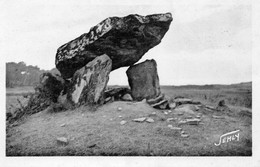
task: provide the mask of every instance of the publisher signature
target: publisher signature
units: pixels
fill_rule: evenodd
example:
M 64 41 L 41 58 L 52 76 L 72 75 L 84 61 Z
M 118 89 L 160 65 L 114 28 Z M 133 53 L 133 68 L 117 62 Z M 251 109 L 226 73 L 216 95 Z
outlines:
M 229 132 L 220 136 L 219 143 L 217 144 L 218 143 L 214 143 L 216 147 L 217 146 L 218 146 L 222 144 L 223 143 L 227 143 L 233 141 L 239 141 L 239 131 L 241 130 L 237 130 L 235 131 Z

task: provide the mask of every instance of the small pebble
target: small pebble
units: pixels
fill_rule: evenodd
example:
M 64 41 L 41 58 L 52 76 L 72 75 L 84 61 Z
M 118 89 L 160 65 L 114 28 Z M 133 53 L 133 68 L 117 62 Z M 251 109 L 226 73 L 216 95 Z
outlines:
M 156 115 L 156 112 L 152 112 L 152 115 Z
M 173 125 L 169 124 L 168 126 L 169 128 L 173 128 Z
M 127 123 L 128 122 L 124 120 L 119 123 L 122 125 L 123 125 Z

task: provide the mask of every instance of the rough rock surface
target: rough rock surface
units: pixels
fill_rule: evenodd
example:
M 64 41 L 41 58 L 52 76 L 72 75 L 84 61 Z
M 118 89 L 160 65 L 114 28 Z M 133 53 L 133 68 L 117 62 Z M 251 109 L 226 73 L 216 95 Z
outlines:
M 131 91 L 128 87 L 114 87 L 112 88 L 108 88 L 110 89 L 106 90 L 104 94 L 105 98 L 109 98 L 110 97 L 114 98 L 114 100 L 122 100 L 123 96 L 132 92 Z
M 112 62 L 110 58 L 106 55 L 103 55 L 96 58 L 85 66 L 79 70 L 75 72 L 72 79 L 71 84 L 72 85 L 68 92 L 67 98 L 75 104 L 92 104 L 103 103 L 104 99 L 104 91 L 106 87 L 107 83 L 109 79 L 109 74 L 111 70 L 112 66 Z
M 50 101 L 57 102 L 57 98 L 58 98 L 61 92 L 65 87 L 65 80 L 59 76 L 55 74 L 50 73 L 46 72 L 48 73 L 43 73 L 40 77 L 40 81 L 38 86 L 36 88 L 36 92 L 38 92 L 42 94 L 44 94 L 45 98 L 48 98 L 52 100 Z
M 57 51 L 55 64 L 58 70 L 60 71 L 63 78 L 71 78 L 75 72 L 77 70 L 81 68 L 98 56 L 106 54 L 112 59 L 112 70 L 122 67 L 132 65 L 138 61 L 147 51 L 160 43 L 165 34 L 168 30 L 172 19 L 171 13 L 167 13 L 163 14 L 158 14 L 143 16 L 135 14 L 129 15 L 125 17 L 110 17 L 104 20 L 97 25 L 91 28 L 89 32 L 81 35 L 81 36 L 59 47 Z
M 149 99 L 158 97 L 160 95 L 159 78 L 157 72 L 157 65 L 154 59 L 150 60 L 147 60 L 143 62 L 129 67 L 127 71 L 126 71 L 128 78 L 129 85 L 131 89 L 131 94 L 134 100 L 140 101 L 144 99 Z

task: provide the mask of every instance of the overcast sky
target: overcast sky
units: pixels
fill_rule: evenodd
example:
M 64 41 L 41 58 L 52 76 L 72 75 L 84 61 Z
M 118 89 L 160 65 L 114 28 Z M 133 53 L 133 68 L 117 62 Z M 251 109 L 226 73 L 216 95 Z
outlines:
M 203 0 L 191 1 L 169 0 L 151 1 L 139 0 L 133 1 L 87 0 L 77 1 L 51 0 L 47 1 L 23 0 L 18 1 L 8 0 L 0 2 L 0 7 L 3 26 L 1 45 L 6 62 L 16 62 L 23 61 L 28 65 L 36 65 L 43 69 L 50 69 L 55 67 L 55 56 L 57 48 L 84 33 L 104 19 L 111 16 L 125 16 L 129 14 L 135 14 L 146 15 L 150 14 L 171 12 L 174 17 L 169 30 L 166 34 L 161 43 L 147 52 L 139 62 L 149 59 L 155 59 L 157 62 L 158 73 L 161 85 L 202 84 L 226 84 L 235 83 L 252 80 L 251 49 L 251 7 L 250 0 L 241 0 L 207 1 Z M 121 69 L 111 72 L 109 84 L 128 84 L 125 72 L 127 68 L 121 68 Z

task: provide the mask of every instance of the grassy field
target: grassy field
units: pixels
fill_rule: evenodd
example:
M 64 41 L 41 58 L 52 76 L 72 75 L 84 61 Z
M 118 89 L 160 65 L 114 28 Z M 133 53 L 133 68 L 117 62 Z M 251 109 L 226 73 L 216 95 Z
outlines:
M 120 101 L 106 104 L 94 110 L 87 107 L 83 106 L 74 110 L 70 110 L 57 113 L 52 113 L 48 109 L 36 114 L 29 116 L 22 120 L 11 124 L 7 124 L 6 135 L 6 156 L 39 156 L 76 155 L 81 156 L 86 155 L 91 156 L 95 155 L 102 156 L 205 156 L 248 156 L 252 155 L 252 116 L 245 114 L 241 114 L 245 111 L 250 113 L 252 104 L 251 99 L 251 91 L 250 87 L 242 88 L 208 88 L 210 89 L 174 87 L 167 86 L 160 89 L 170 101 L 177 96 L 182 96 L 191 98 L 212 106 L 216 106 L 219 100 L 225 100 L 231 111 L 228 113 L 219 113 L 215 111 L 206 110 L 203 106 L 197 111 L 193 113 L 180 113 L 175 109 L 162 111 L 154 109 L 144 102 L 122 102 Z M 226 133 L 239 129 L 240 141 L 234 141 L 217 146 L 213 145 L 218 142 L 220 136 Z M 198 125 L 179 124 L 180 121 L 190 117 L 195 117 L 201 115 L 201 123 Z M 12 93 L 7 95 L 7 108 L 15 103 L 15 98 L 23 98 L 14 90 Z M 189 135 L 187 138 L 181 137 L 180 133 L 172 130 L 167 126 L 179 127 Z M 153 123 L 144 122 L 140 123 L 131 120 L 140 117 L 145 117 L 154 119 Z M 59 137 L 66 137 L 68 140 L 68 144 L 60 144 L 55 140 Z M 216 115 L 222 115 L 223 119 L 217 119 L 213 117 Z M 169 117 L 174 119 L 170 122 L 166 121 Z M 127 122 L 123 125 L 119 124 L 123 120 Z M 117 110 L 119 106 L 123 109 L 121 111 Z

